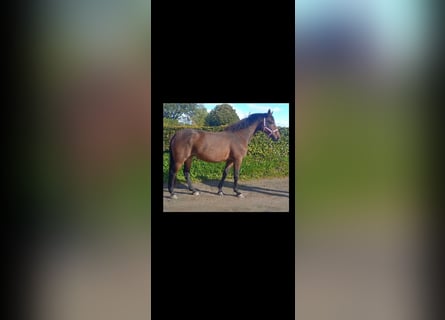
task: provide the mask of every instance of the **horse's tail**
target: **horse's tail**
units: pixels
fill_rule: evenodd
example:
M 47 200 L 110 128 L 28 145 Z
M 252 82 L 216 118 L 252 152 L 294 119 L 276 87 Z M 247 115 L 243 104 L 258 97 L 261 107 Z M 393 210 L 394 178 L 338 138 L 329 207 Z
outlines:
M 170 169 L 173 168 L 175 161 L 173 154 L 172 147 L 174 141 L 176 137 L 176 133 L 175 133 L 170 140 L 169 149 L 169 157 L 170 165 Z
M 173 189 L 173 176 L 172 171 L 175 165 L 175 161 L 172 149 L 172 146 L 176 136 L 176 134 L 174 134 L 171 139 L 170 141 L 169 148 L 169 162 L 168 181 L 168 188 L 171 193 L 172 193 Z

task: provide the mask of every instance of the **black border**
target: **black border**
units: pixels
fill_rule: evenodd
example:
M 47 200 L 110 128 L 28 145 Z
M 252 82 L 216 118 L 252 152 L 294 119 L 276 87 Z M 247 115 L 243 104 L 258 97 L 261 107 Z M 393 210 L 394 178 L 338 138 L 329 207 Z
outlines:
M 212 319 L 216 316 L 227 318 L 239 317 L 243 318 L 266 317 L 277 319 L 295 319 L 295 313 L 295 142 L 295 74 L 295 33 L 295 2 L 290 0 L 277 3 L 255 3 L 242 7 L 239 2 L 227 2 L 223 4 L 169 3 L 156 0 L 152 2 L 152 190 L 151 202 L 152 222 L 152 319 L 197 318 Z M 161 137 L 163 128 L 162 115 L 163 103 L 175 102 L 190 103 L 206 103 L 215 101 L 234 103 L 289 103 L 289 127 L 291 140 L 289 154 L 289 212 L 229 213 L 181 213 L 163 212 L 162 169 L 162 142 L 155 137 Z

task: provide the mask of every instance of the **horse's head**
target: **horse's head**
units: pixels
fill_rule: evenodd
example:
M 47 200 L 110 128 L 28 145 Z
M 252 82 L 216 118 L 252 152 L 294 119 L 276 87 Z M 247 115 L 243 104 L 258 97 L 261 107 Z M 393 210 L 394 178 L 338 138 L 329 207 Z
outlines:
M 274 118 L 270 109 L 269 108 L 268 112 L 264 118 L 262 124 L 262 131 L 264 131 L 268 136 L 269 137 L 275 141 L 279 140 L 280 138 L 280 134 L 275 122 Z

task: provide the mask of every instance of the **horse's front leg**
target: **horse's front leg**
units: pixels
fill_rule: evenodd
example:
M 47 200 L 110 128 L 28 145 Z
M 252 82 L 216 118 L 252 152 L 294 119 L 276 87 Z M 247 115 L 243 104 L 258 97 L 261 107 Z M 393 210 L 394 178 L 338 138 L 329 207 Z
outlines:
M 244 195 L 240 192 L 238 190 L 238 185 L 239 173 L 242 161 L 242 159 L 241 159 L 234 162 L 234 187 L 233 189 L 237 196 L 241 198 L 244 198 Z
M 218 185 L 218 195 L 223 196 L 222 188 L 227 175 L 229 170 L 233 164 L 233 161 L 231 160 L 227 160 L 225 167 L 223 171 L 222 178 Z

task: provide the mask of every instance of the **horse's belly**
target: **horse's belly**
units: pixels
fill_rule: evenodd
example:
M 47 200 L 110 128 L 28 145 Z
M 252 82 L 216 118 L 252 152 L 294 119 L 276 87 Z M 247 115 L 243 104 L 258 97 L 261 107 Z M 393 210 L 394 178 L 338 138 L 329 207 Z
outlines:
M 204 161 L 211 162 L 219 162 L 227 160 L 229 156 L 229 152 L 223 152 L 216 150 L 207 150 L 206 152 L 198 153 L 196 155 L 197 158 Z

